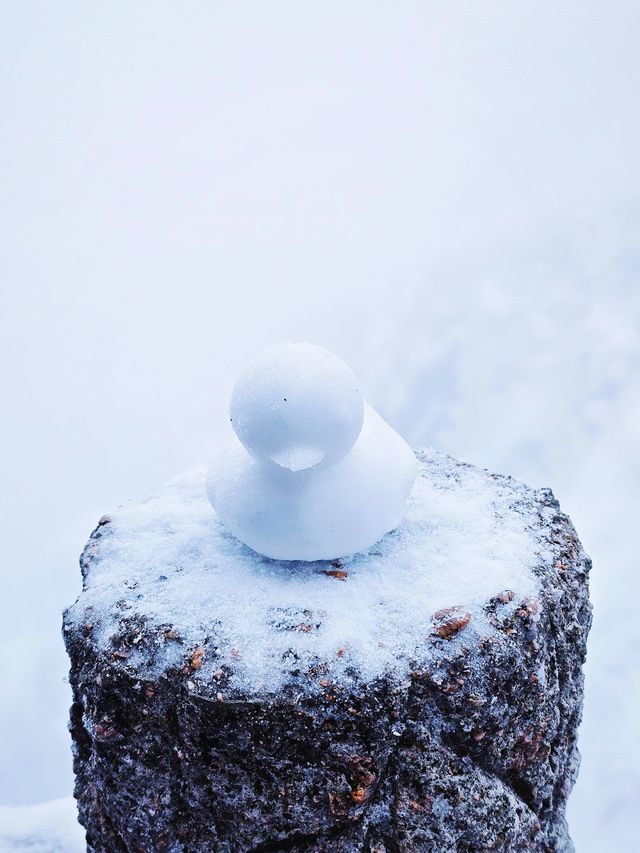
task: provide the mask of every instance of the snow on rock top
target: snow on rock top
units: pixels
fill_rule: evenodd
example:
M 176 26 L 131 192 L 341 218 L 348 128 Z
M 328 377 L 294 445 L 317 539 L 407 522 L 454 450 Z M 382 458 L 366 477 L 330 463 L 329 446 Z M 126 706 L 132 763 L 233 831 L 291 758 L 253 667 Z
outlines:
M 275 559 L 308 561 L 337 558 L 367 549 L 399 524 L 417 470 L 414 455 L 405 441 L 363 400 L 352 372 L 338 357 L 323 348 L 306 343 L 286 343 L 262 351 L 237 380 L 231 399 L 230 415 L 236 438 L 222 450 L 212 465 L 207 482 L 208 496 L 220 519 L 236 537 L 262 555 Z
M 85 590 L 67 613 L 67 628 L 88 624 L 92 641 L 142 678 L 156 678 L 165 671 L 191 661 L 189 689 L 215 689 L 216 674 L 223 668 L 230 674 L 232 688 L 243 694 L 269 693 L 321 662 L 333 679 L 372 679 L 386 672 L 403 677 L 417 656 L 426 657 L 432 647 L 433 614 L 445 607 L 460 606 L 465 627 L 448 641 L 471 643 L 492 630 L 482 608 L 490 598 L 507 589 L 515 591 L 515 601 L 536 594 L 538 587 L 534 569 L 547 561 L 536 492 L 509 478 L 497 477 L 432 451 L 418 452 L 419 474 L 408 502 L 403 523 L 366 552 L 341 561 L 280 562 L 264 558 L 240 543 L 213 514 L 204 494 L 205 466 L 198 466 L 171 481 L 143 501 L 121 508 L 96 529 L 82 557 Z M 118 650 L 125 634 L 126 650 Z

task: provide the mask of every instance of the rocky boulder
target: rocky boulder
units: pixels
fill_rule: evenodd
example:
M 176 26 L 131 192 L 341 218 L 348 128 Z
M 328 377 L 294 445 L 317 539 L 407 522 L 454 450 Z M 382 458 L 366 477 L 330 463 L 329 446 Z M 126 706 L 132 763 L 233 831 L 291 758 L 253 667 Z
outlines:
M 332 562 L 284 563 L 262 558 L 235 540 L 212 513 L 204 494 L 205 469 L 198 466 L 143 500 L 100 520 L 82 556 L 83 592 L 64 615 L 64 636 L 71 661 L 71 727 L 79 811 L 90 851 L 387 851 L 571 851 L 564 809 L 579 766 L 576 739 L 582 708 L 584 659 L 590 619 L 587 558 L 572 526 L 549 490 L 536 490 L 435 453 L 419 451 L 420 471 L 403 524 L 366 553 Z

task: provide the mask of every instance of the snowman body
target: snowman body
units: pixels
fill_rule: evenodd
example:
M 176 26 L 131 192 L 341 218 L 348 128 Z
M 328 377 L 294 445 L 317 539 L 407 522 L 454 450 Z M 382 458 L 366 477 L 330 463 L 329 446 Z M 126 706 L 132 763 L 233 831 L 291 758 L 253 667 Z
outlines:
M 243 543 L 271 559 L 308 561 L 334 559 L 366 550 L 399 524 L 417 472 L 416 458 L 406 442 L 362 399 L 354 376 L 345 364 L 327 350 L 307 344 L 285 344 L 265 350 L 239 378 L 231 400 L 232 423 L 236 435 L 212 464 L 207 481 L 207 494 L 222 523 Z

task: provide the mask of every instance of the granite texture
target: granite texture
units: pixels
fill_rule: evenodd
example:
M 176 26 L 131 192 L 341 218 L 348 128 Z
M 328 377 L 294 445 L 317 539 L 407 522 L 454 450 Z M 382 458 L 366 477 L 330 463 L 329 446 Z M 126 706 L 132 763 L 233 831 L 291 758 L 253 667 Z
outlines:
M 108 644 L 98 638 L 99 614 L 81 608 L 83 597 L 65 614 L 64 637 L 71 662 L 71 729 L 80 819 L 91 851 L 328 851 L 394 853 L 401 851 L 572 851 L 564 809 L 578 769 L 577 732 L 582 710 L 584 660 L 591 613 L 588 595 L 589 562 L 568 519 L 549 490 L 531 490 L 546 556 L 533 566 L 538 594 L 522 596 L 517 589 L 496 589 L 483 608 L 489 630 L 474 633 L 471 613 L 458 601 L 424 618 L 429 651 L 420 650 L 404 669 L 361 681 L 356 670 L 340 680 L 321 662 L 303 670 L 290 669 L 290 677 L 270 691 L 241 688 L 234 682 L 232 662 L 200 678 L 204 658 L 210 660 L 224 640 L 214 632 L 197 648 L 182 642 L 180 624 L 157 624 L 133 608 L 124 611 Z M 106 516 L 95 530 L 81 559 L 85 587 L 90 583 L 92 562 L 112 524 Z M 499 488 L 509 488 L 510 479 L 487 474 Z M 172 649 L 171 665 L 162 666 L 163 649 Z M 314 630 L 304 620 L 291 629 Z M 341 567 L 328 565 L 326 571 L 340 574 Z M 181 663 L 175 664 L 175 647 L 180 649 Z M 420 476 L 429 476 L 428 462 Z

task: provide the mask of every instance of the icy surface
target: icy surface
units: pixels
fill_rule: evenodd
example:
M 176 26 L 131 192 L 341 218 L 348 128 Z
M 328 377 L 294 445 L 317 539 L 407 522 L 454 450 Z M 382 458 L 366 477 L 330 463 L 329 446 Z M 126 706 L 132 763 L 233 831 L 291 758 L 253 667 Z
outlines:
M 465 637 L 491 630 L 484 619 L 482 605 L 492 596 L 507 588 L 521 596 L 534 595 L 537 588 L 533 567 L 544 559 L 534 492 L 515 481 L 459 464 L 450 458 L 430 451 L 420 454 L 420 472 L 408 503 L 404 523 L 369 551 L 340 562 L 279 562 L 260 557 L 231 535 L 212 512 L 203 491 L 205 468 L 201 465 L 166 484 L 146 500 L 120 509 L 88 548 L 89 568 L 85 592 L 68 613 L 72 621 L 91 621 L 95 640 L 109 649 L 124 617 L 143 616 L 153 625 L 171 625 L 182 642 L 167 642 L 155 665 L 161 667 L 182 665 L 188 650 L 204 645 L 214 636 L 216 649 L 206 655 L 195 679 L 211 680 L 212 672 L 227 662 L 234 672 L 235 688 L 252 691 L 275 690 L 293 669 L 326 661 L 338 680 L 352 667 L 366 680 L 386 671 L 404 672 L 417 651 L 427 650 L 430 621 L 435 610 L 461 604 L 473 615 Z M 150 667 L 149 658 L 134 647 L 126 665 Z
M 287 343 L 264 349 L 238 378 L 231 398 L 230 416 L 237 438 L 221 450 L 207 477 L 207 494 L 221 521 L 245 544 L 264 556 L 280 560 L 306 560 L 332 559 L 362 551 L 398 525 L 416 474 L 415 457 L 406 442 L 363 400 L 352 372 L 337 356 L 323 348 L 307 343 Z
M 363 424 L 363 401 L 355 376 L 346 364 L 327 349 L 307 343 L 286 343 L 264 349 L 242 373 L 236 382 L 230 404 L 231 422 L 237 437 L 256 460 L 263 461 L 271 460 L 289 471 L 300 471 L 320 464 L 331 465 L 343 458 L 355 443 Z
M 83 853 L 86 849 L 84 831 L 78 822 L 76 802 L 72 796 L 36 805 L 11 807 L 7 806 L 0 806 L 0 853 L 17 853 L 22 850 L 31 853 Z

